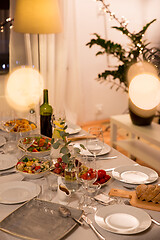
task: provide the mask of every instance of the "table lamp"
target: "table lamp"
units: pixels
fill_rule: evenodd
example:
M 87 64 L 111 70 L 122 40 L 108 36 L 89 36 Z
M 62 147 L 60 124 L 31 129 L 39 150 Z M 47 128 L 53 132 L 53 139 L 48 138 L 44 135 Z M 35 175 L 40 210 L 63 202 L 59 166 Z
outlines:
M 160 82 L 157 74 L 156 73 L 155 68 L 150 64 L 144 62 L 139 65 L 141 66 L 139 69 L 134 66 L 130 72 L 129 77 L 129 109 L 130 116 L 133 123 L 133 124 L 141 126 L 150 125 L 152 121 L 155 116 L 156 110 L 160 102 Z

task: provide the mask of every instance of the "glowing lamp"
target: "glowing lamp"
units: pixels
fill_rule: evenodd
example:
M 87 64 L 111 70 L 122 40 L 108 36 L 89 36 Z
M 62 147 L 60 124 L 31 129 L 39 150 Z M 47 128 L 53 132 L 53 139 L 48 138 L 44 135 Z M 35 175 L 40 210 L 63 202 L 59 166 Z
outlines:
M 5 89 L 8 102 L 13 108 L 19 111 L 27 111 L 32 107 L 39 103 L 39 100 L 42 95 L 43 89 L 43 79 L 39 72 L 33 68 L 29 67 L 22 66 L 21 68 L 18 68 L 11 73 L 7 81 L 6 88 L 7 89 Z
M 155 115 L 156 109 L 160 101 L 160 82 L 157 76 L 149 73 L 144 73 L 136 75 L 130 82 L 129 89 L 129 109 L 132 122 L 137 125 L 149 125 L 153 119 Z

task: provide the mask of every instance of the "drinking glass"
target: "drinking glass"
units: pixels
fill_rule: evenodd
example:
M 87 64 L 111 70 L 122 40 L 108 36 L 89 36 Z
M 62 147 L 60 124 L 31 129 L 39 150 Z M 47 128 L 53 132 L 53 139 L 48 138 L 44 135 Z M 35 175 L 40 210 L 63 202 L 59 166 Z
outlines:
M 13 130 L 16 124 L 15 113 L 15 111 L 13 110 L 7 110 L 7 111 L 2 113 L 1 118 L 1 127 L 6 133 L 7 142 L 5 144 L 3 148 L 4 153 L 10 153 L 14 151 L 16 149 L 17 145 L 15 139 L 16 141 L 16 133 L 14 133 L 14 130 Z
M 96 209 L 92 205 L 92 200 L 90 196 L 90 188 L 94 187 L 93 186 L 93 184 L 96 180 L 98 176 L 98 172 L 96 168 L 96 162 L 95 158 L 92 158 L 87 156 L 83 156 L 83 158 L 79 161 L 77 166 L 76 167 L 77 173 L 77 177 L 78 181 L 82 184 L 82 187 L 84 191 L 84 193 L 81 199 L 80 200 L 80 208 L 82 208 L 85 212 L 89 213 L 93 213 Z
M 28 131 L 25 130 L 27 129 L 22 126 L 19 126 L 17 134 L 17 139 L 19 142 L 20 148 L 21 146 L 26 153 L 27 151 L 27 149 L 34 143 L 35 139 L 35 138 L 30 136 L 30 135 L 32 131 L 32 127 L 30 124 L 28 127 Z
M 96 127 L 91 127 L 90 129 L 89 127 L 88 133 L 93 137 L 91 138 L 87 138 L 86 142 L 86 146 L 89 152 L 94 155 L 95 160 L 98 153 L 99 154 L 102 150 L 104 145 L 103 134 L 102 128 Z

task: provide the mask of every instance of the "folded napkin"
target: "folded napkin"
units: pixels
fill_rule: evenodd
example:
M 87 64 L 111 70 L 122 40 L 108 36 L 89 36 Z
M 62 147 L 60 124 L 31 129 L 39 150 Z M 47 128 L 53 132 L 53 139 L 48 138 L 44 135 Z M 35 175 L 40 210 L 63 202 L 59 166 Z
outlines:
M 112 198 L 105 194 L 102 193 L 94 197 L 95 200 L 99 202 L 103 203 L 107 205 L 112 204 L 115 200 L 116 199 Z

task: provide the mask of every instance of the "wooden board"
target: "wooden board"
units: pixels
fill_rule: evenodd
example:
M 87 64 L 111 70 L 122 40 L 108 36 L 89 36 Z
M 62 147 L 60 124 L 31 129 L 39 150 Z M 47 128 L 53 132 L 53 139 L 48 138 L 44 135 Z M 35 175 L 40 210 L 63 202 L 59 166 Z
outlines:
M 129 191 L 121 189 L 116 189 L 112 188 L 109 193 L 110 196 L 115 196 L 119 197 L 128 198 L 130 199 L 130 204 L 133 206 L 146 209 L 157 211 L 160 211 L 160 204 L 156 204 L 152 202 L 148 202 L 139 200 L 136 195 L 136 191 Z

